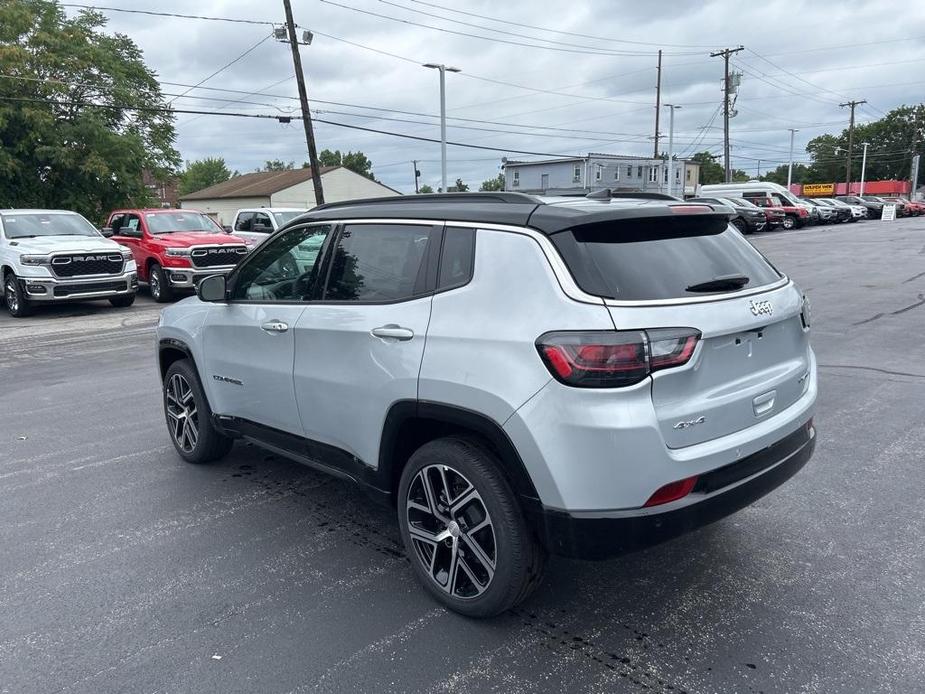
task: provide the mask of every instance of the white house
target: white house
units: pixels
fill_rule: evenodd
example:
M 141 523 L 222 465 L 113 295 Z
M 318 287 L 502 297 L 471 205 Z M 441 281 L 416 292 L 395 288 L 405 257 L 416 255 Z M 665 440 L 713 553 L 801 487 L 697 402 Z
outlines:
M 180 208 L 195 209 L 214 217 L 220 224 L 231 224 L 237 209 L 252 207 L 280 207 L 309 209 L 316 206 L 311 168 L 289 170 L 251 173 L 237 176 L 226 181 L 180 197 Z M 319 168 L 326 203 L 362 198 L 399 195 L 399 192 L 341 166 Z

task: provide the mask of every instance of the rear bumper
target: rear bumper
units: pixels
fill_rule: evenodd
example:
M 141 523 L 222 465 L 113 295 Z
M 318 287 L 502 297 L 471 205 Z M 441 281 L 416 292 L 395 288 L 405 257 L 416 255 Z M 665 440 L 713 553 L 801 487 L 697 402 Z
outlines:
M 621 555 L 663 542 L 723 518 L 747 506 L 777 488 L 800 470 L 808 461 L 814 452 L 816 436 L 810 420 L 800 429 L 768 447 L 736 462 L 702 475 L 692 493 L 682 499 L 662 506 L 609 512 L 570 513 L 548 508 L 533 512 L 532 520 L 541 540 L 551 553 L 575 558 L 598 560 Z
M 138 285 L 136 272 L 132 270 L 118 275 L 96 276 L 87 278 L 64 279 L 45 277 L 23 277 L 19 280 L 29 302 L 55 302 L 102 299 L 131 294 L 135 293 Z

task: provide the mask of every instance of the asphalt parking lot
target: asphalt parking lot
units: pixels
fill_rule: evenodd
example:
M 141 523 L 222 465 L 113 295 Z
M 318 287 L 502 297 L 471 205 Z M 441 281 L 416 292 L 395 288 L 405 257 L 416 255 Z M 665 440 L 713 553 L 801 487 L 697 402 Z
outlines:
M 105 303 L 57 307 L 25 320 L 0 320 L 0 692 L 348 692 L 359 691 L 921 692 L 925 676 L 925 365 L 925 220 L 915 219 L 763 234 L 752 238 L 773 262 L 799 282 L 812 298 L 814 343 L 820 365 L 819 442 L 814 460 L 787 485 L 737 515 L 657 548 L 599 564 L 553 559 L 543 585 L 523 606 L 493 621 L 471 621 L 437 607 L 415 583 L 391 516 L 348 485 L 241 444 L 221 464 L 194 468 L 176 457 L 164 428 L 152 333 L 159 307 L 144 295 L 131 309 L 112 310 Z

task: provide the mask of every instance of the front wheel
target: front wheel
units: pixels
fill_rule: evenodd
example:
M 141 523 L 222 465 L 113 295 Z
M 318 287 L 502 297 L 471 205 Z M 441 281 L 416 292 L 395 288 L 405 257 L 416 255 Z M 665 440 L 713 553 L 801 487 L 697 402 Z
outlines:
M 148 280 L 152 298 L 159 303 L 163 303 L 170 302 L 173 298 L 173 294 L 167 274 L 159 264 L 153 263 L 149 270 L 149 276 Z
M 10 315 L 17 318 L 26 317 L 32 314 L 33 310 L 32 306 L 25 294 L 21 284 L 12 272 L 8 272 L 4 280 L 4 296 L 7 309 Z
M 233 440 L 217 431 L 212 424 L 212 413 L 195 369 L 190 361 L 184 359 L 174 362 L 169 368 L 163 381 L 163 396 L 165 413 L 168 429 L 173 445 L 181 457 L 188 462 L 198 464 L 210 462 L 223 457 L 231 450 Z
M 133 305 L 135 298 L 135 292 L 130 294 L 122 295 L 110 298 L 109 301 L 112 306 L 118 308 L 124 308 Z
M 783 218 L 782 223 L 782 227 L 787 230 L 792 230 L 795 226 L 795 221 L 793 217 L 788 215 Z
M 439 602 L 450 609 L 469 617 L 490 617 L 500 614 L 523 600 L 538 585 L 545 563 L 545 553 L 527 524 L 514 494 L 501 472 L 500 463 L 494 454 L 477 440 L 463 437 L 447 437 L 426 443 L 412 455 L 402 473 L 398 498 L 398 516 L 401 535 L 414 572 L 427 591 Z
M 752 231 L 748 224 L 742 219 L 737 219 L 732 222 L 738 231 L 744 235 L 752 234 Z

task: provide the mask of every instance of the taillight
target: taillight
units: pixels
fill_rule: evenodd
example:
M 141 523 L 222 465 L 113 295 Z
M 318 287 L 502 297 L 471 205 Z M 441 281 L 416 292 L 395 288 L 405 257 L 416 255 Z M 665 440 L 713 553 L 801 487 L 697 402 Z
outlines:
M 663 504 L 678 500 L 690 494 L 696 484 L 698 477 L 695 476 L 667 484 L 658 489 L 647 501 L 643 507 L 649 507 Z
M 561 332 L 547 333 L 538 339 L 536 345 L 541 357 L 553 376 L 566 385 L 591 388 L 614 388 L 637 384 L 656 370 L 679 366 L 690 360 L 700 336 L 700 331 L 688 328 L 669 328 L 665 329 L 588 332 Z
M 803 328 L 808 330 L 811 326 L 811 304 L 809 299 L 804 295 L 802 299 L 801 320 Z

